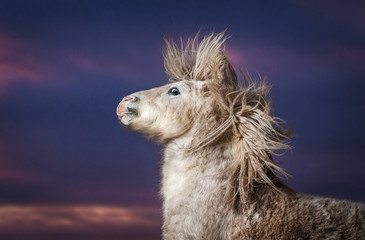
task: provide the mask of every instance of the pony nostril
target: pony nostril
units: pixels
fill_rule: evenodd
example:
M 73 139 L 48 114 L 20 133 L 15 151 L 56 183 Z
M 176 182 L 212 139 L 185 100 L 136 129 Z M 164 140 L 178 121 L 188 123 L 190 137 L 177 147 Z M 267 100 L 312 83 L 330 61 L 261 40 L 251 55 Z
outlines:
M 129 96 L 125 96 L 127 97 L 124 97 L 122 101 L 124 102 L 128 101 L 132 101 L 133 99 L 133 97 Z
M 132 95 L 124 97 L 122 101 L 125 102 L 130 101 L 131 102 L 135 102 L 139 99 L 135 96 Z

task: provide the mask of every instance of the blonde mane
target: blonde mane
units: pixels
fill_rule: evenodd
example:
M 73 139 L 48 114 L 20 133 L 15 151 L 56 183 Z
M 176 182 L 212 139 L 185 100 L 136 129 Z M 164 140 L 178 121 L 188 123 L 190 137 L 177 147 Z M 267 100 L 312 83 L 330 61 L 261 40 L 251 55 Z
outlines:
M 224 36 L 225 32 L 218 34 L 211 34 L 205 37 L 199 42 L 199 33 L 193 38 L 188 40 L 185 46 L 182 39 L 180 39 L 180 46 L 173 41 L 165 39 L 165 48 L 163 52 L 164 62 L 164 66 L 170 82 L 185 80 L 208 81 L 219 83 L 225 82 L 229 80 L 231 85 L 236 86 L 237 84 L 237 75 L 226 57 L 224 43 L 230 37 Z
M 226 55 L 224 45 L 227 39 L 223 33 L 207 35 L 200 42 L 197 34 L 193 39 L 189 39 L 185 45 L 181 41 L 180 46 L 171 40 L 165 40 L 166 46 L 164 53 L 164 66 L 171 82 L 183 80 L 202 81 L 206 82 L 205 95 L 214 99 L 215 107 L 214 113 L 219 115 L 217 123 L 204 137 L 194 141 L 191 152 L 196 152 L 227 137 L 232 148 L 233 161 L 229 170 L 229 178 L 226 190 L 225 201 L 234 206 L 239 198 L 242 203 L 257 184 L 263 183 L 277 190 L 272 175 L 276 173 L 287 176 L 284 170 L 273 162 L 272 155 L 278 155 L 278 151 L 290 149 L 288 141 L 292 131 L 283 127 L 284 121 L 279 118 L 273 116 L 273 110 L 271 100 L 268 96 L 271 87 L 267 85 L 265 79 L 256 84 L 248 74 L 242 74 L 245 80 L 243 85 L 238 84 L 237 75 Z

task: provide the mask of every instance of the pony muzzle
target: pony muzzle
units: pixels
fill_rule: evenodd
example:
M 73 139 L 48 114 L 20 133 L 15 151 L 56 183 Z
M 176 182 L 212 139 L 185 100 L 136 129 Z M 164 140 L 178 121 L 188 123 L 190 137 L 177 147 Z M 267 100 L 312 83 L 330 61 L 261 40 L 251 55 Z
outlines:
M 117 107 L 116 112 L 117 115 L 122 124 L 127 125 L 129 125 L 131 120 L 138 115 L 138 112 L 136 107 L 136 103 L 138 100 L 138 98 L 137 97 L 133 95 L 129 95 L 129 96 L 124 97 Z

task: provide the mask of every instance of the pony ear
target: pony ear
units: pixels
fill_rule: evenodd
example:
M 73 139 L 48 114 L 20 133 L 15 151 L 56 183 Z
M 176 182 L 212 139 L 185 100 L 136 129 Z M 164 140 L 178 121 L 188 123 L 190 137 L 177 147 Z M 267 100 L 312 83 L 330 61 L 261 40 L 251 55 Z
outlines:
M 180 47 L 174 42 L 165 39 L 166 46 L 163 54 L 164 56 L 164 64 L 166 72 L 170 78 L 170 81 L 189 80 L 206 81 L 210 83 L 214 83 L 236 89 L 237 85 L 237 76 L 235 71 L 228 60 L 225 51 L 224 44 L 228 38 L 223 31 L 222 33 L 206 35 L 199 43 L 199 33 L 192 39 L 188 40 L 184 47 L 182 40 L 180 46 Z
M 231 65 L 226 55 L 224 43 L 226 42 L 229 37 L 225 36 L 225 32 L 217 34 L 212 34 L 208 36 L 204 37 L 198 46 L 195 60 L 195 64 L 192 70 L 194 79 L 201 80 L 209 81 L 221 85 L 230 86 L 236 89 L 237 85 L 237 76 L 235 71 Z

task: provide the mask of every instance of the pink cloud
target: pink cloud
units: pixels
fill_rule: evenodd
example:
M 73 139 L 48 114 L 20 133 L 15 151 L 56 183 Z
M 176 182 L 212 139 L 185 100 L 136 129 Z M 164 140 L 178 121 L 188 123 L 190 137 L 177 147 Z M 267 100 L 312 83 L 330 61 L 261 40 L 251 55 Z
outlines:
M 40 79 L 40 74 L 31 69 L 21 65 L 17 64 L 4 62 L 0 62 L 0 73 L 2 81 L 6 82 L 9 81 L 13 81 L 19 79 L 28 79 L 32 81 L 36 81 Z
M 0 168 L 0 182 L 5 182 L 22 180 L 26 180 L 30 178 L 29 174 L 19 170 L 15 169 L 6 169 Z
M 34 83 L 41 81 L 44 76 L 46 71 L 40 69 L 44 68 L 37 57 L 29 53 L 30 46 L 18 39 L 2 34 L 0 37 L 0 94 L 6 86 L 12 83 L 19 81 L 28 81 Z
M 33 84 L 39 84 L 45 81 L 59 81 L 61 78 L 63 82 L 70 78 L 70 74 L 74 73 L 74 68 L 107 75 L 127 76 L 135 77 L 149 71 L 140 71 L 139 65 L 136 61 L 142 62 L 149 57 L 142 58 L 141 54 L 133 51 L 131 56 L 124 58 L 117 58 L 107 55 L 97 55 L 87 52 L 83 54 L 81 50 L 76 53 L 74 49 L 63 49 L 51 48 L 45 49 L 37 43 L 21 40 L 4 34 L 0 34 L 0 94 L 10 85 L 17 82 L 25 82 Z M 55 59 L 51 56 L 57 56 Z
M 4 141 L 0 140 L 0 183 L 3 182 L 10 183 L 8 182 L 27 181 L 32 181 L 36 179 L 37 178 L 35 174 L 28 171 L 25 171 L 14 166 L 13 161 L 9 160 L 13 157 L 11 152 L 15 149 L 10 149 L 13 148 L 4 143 Z
M 239 67 L 242 66 L 246 65 L 246 63 L 244 57 L 244 53 L 240 50 L 235 48 L 229 47 L 231 48 L 226 49 L 226 52 L 230 62 Z
M 40 231 L 44 230 L 49 231 L 68 230 L 89 231 L 87 230 L 95 231 L 103 229 L 122 228 L 158 228 L 161 224 L 161 218 L 160 209 L 154 207 L 144 206 L 139 207 L 131 206 L 113 206 L 93 205 L 85 206 L 79 205 L 57 206 L 38 206 L 6 205 L 0 207 L 0 229 L 8 229 L 9 232 L 14 231 L 20 231 L 25 232 L 37 229 Z
M 288 49 L 277 46 L 269 45 L 262 45 L 248 44 L 241 47 L 234 46 L 230 46 L 227 50 L 227 54 L 232 63 L 245 72 L 247 69 L 249 72 L 256 71 L 265 75 L 269 72 L 280 76 L 284 73 L 284 75 L 296 73 L 303 71 L 303 67 L 306 66 L 311 65 L 310 61 L 307 56 L 302 56 Z

